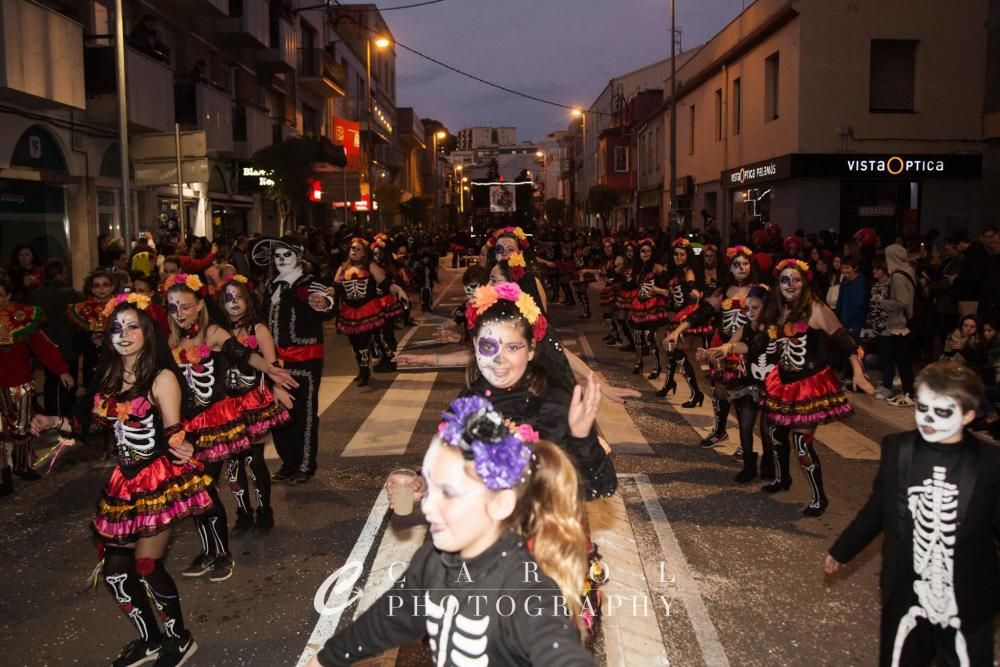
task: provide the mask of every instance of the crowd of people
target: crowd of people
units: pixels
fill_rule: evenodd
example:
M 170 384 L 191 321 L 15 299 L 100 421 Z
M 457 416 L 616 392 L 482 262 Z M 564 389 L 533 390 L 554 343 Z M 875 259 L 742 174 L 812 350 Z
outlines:
M 941 442 L 972 449 L 965 427 L 996 433 L 1000 350 L 996 335 L 1000 310 L 988 276 L 1000 277 L 1000 238 L 989 228 L 974 242 L 958 232 L 937 248 L 933 237 L 912 248 L 898 239 L 885 245 L 871 229 L 839 241 L 830 233 L 783 236 L 775 224 L 735 234 L 726 248 L 712 231 L 671 238 L 661 231 L 641 229 L 602 238 L 582 230 L 541 225 L 531 237 L 516 226 L 493 229 L 481 240 L 460 232 L 447 239 L 416 229 L 388 235 L 344 228 L 334 233 L 303 228 L 280 238 L 237 238 L 232 245 L 144 234 L 127 248 L 100 237 L 99 266 L 87 275 L 83 294 L 73 290 L 64 261 L 40 259 L 30 246 L 18 246 L 0 281 L 0 361 L 5 369 L 0 408 L 4 463 L 0 495 L 13 492 L 13 475 L 37 480 L 31 437 L 56 428 L 62 435 L 52 460 L 74 442 L 97 435 L 114 465 L 92 522 L 103 561 L 99 574 L 138 633 L 114 664 L 181 665 L 198 647 L 181 614 L 179 591 L 164 562 L 172 527 L 193 516 L 202 547 L 182 574 L 222 583 L 235 572 L 229 534 L 266 536 L 275 523 L 270 483 L 306 484 L 317 473 L 319 388 L 324 358 L 324 322 L 334 320 L 355 353 L 358 386 L 401 365 L 467 365 L 466 386 L 447 411 L 424 460 L 422 504 L 432 539 L 414 556 L 400 589 L 393 588 L 355 623 L 329 641 L 314 661 L 325 666 L 349 663 L 427 634 L 439 661 L 485 657 L 506 664 L 590 664 L 593 659 L 578 639 L 590 636 L 600 608 L 599 553 L 590 541 L 582 503 L 615 494 L 617 484 L 610 444 L 598 438 L 595 421 L 601 397 L 620 401 L 639 393 L 600 381 L 583 360 L 564 348 L 549 323 L 550 302 L 590 319 L 592 284 L 608 333 L 603 342 L 632 356 L 632 373 L 664 382 L 654 394 L 662 399 L 678 391 L 678 370 L 688 392 L 681 410 L 712 403 L 715 424 L 698 445 L 711 448 L 728 439 L 727 420 L 734 411 L 740 440 L 738 484 L 761 477 L 765 494 L 788 491 L 793 450 L 811 494 L 803 515 L 820 517 L 830 505 L 813 436 L 817 428 L 851 414 L 850 392 L 861 391 L 918 415 L 910 450 Z M 465 304 L 454 311 L 459 349 L 430 355 L 397 351 L 396 329 L 412 323 L 411 299 L 430 313 L 440 260 L 450 249 L 454 266 L 464 266 Z M 918 590 L 915 600 L 893 601 L 884 628 L 899 653 L 911 633 L 925 641 L 937 621 Z M 865 528 L 851 528 L 832 550 L 825 568 L 831 572 L 871 541 L 877 507 L 866 507 Z M 479 590 L 517 590 L 514 617 L 468 607 L 469 594 Z M 956 654 L 986 652 L 981 625 L 963 635 L 957 612 L 947 619 Z M 237 517 L 232 527 L 215 485 L 223 475 L 234 495 Z M 934 457 L 922 459 L 918 474 L 955 481 L 950 458 L 940 474 Z M 471 568 L 493 583 L 455 587 L 451 574 Z M 44 404 L 33 400 L 32 358 L 45 368 Z M 916 590 L 939 575 L 916 569 L 897 575 Z M 272 473 L 263 462 L 263 442 L 271 435 L 282 464 Z M 448 632 L 479 640 L 475 653 L 448 638 Z M 541 569 L 543 577 L 521 582 L 522 561 Z M 462 620 L 465 626 L 426 622 L 418 607 L 432 617 Z M 559 615 L 550 598 L 560 598 L 575 623 Z M 755 432 L 765 448 L 761 458 L 753 450 Z M 386 614 L 401 602 L 412 613 Z M 880 371 L 877 389 L 868 372 Z

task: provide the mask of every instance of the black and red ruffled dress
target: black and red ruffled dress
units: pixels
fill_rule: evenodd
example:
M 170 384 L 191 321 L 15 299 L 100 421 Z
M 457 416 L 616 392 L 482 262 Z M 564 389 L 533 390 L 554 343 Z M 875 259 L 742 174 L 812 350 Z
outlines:
M 222 352 L 213 352 L 207 344 L 189 348 L 174 347 L 173 354 L 188 388 L 183 412 L 184 416 L 183 427 L 195 449 L 194 458 L 205 463 L 222 461 L 249 447 L 250 442 L 240 399 L 228 395 L 226 385 L 228 370 L 227 356 Z
M 777 364 L 765 379 L 766 402 L 769 422 L 788 427 L 810 427 L 830 422 L 850 415 L 853 411 L 835 373 L 821 357 L 819 350 L 820 341 L 824 333 L 802 322 L 770 326 L 766 334 L 776 345 Z
M 612 258 L 606 262 L 604 267 L 605 283 L 599 295 L 600 304 L 610 311 L 618 307 L 618 299 L 622 284 L 622 278 L 618 273 L 615 266 L 615 258 Z
M 639 286 L 636 273 L 632 267 L 626 267 L 618 278 L 619 282 L 616 306 L 626 319 L 631 311 L 633 301 L 638 296 L 639 290 Z
M 655 287 L 663 288 L 665 284 L 666 273 L 655 274 L 651 269 L 638 274 L 636 294 L 629 307 L 629 323 L 634 327 L 640 329 L 652 329 L 667 323 L 670 319 L 669 301 L 664 297 L 653 293 L 650 288 Z
M 173 437 L 184 438 L 179 424 L 165 431 L 160 412 L 146 396 L 126 398 L 96 394 L 94 398 L 89 427 L 99 425 L 111 433 L 119 461 L 102 493 L 93 522 L 94 531 L 105 541 L 116 544 L 125 544 L 160 533 L 186 517 L 201 514 L 211 507 L 212 501 L 207 491 L 213 480 L 204 474 L 200 463 L 193 461 L 180 465 L 173 463 L 169 454 L 169 440 Z M 74 429 L 78 434 L 83 430 L 78 420 L 73 420 Z
M 574 268 L 573 274 L 571 282 L 577 291 L 586 291 L 587 287 L 590 283 L 595 282 L 597 278 L 594 270 L 590 265 L 589 257 L 586 249 L 580 248 L 575 251 L 573 256 Z
M 727 297 L 722 300 L 718 317 L 718 327 L 716 335 L 713 339 L 712 346 L 721 345 L 729 341 L 736 331 L 743 329 L 749 322 L 745 300 Z M 707 373 L 708 377 L 714 382 L 728 386 L 740 380 L 746 373 L 744 356 L 739 354 L 728 354 L 723 360 L 721 369 L 711 365 Z
M 374 277 L 368 271 L 355 267 L 350 267 L 345 272 L 342 281 L 335 283 L 341 297 L 337 324 L 338 330 L 349 335 L 360 334 L 376 330 L 383 326 L 386 320 L 382 299 L 379 295 Z
M 276 401 L 271 389 L 262 373 L 251 368 L 243 368 L 233 363 L 228 369 L 226 377 L 226 388 L 229 396 L 238 401 L 249 439 L 257 440 L 267 435 L 272 429 L 288 422 L 290 418 L 288 411 Z M 236 337 L 239 342 L 250 350 L 259 354 L 259 348 L 256 335 L 241 334 Z M 254 328 L 255 333 L 263 324 L 257 324 Z
M 711 307 L 695 298 L 692 293 L 697 287 L 693 281 L 682 281 L 677 275 L 669 280 L 667 287 L 670 293 L 669 303 L 670 313 L 668 326 L 671 330 L 686 321 L 690 324 L 684 333 L 688 335 L 704 335 L 714 331 L 714 325 L 710 316 L 706 309 Z
M 377 285 L 377 291 L 381 304 L 384 319 L 384 323 L 392 322 L 405 315 L 405 310 L 403 302 L 390 290 L 394 283 L 393 276 L 393 272 L 390 267 L 380 265 L 387 277 L 383 282 Z

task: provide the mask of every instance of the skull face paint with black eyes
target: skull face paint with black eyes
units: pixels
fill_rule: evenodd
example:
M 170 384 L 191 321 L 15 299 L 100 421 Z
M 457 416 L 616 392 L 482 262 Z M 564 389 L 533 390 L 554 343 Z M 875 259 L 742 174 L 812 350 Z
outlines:
M 514 252 L 518 250 L 518 243 L 515 239 L 508 237 L 502 237 L 496 241 L 495 253 L 497 261 L 508 259 Z
M 797 300 L 802 292 L 804 282 L 802 274 L 797 269 L 791 268 L 783 269 L 779 277 L 780 289 L 783 298 L 788 302 L 793 302 Z
M 961 441 L 963 434 L 963 427 L 972 421 L 975 416 L 975 411 L 965 413 L 956 400 L 948 396 L 937 393 L 922 385 L 916 389 L 915 419 L 916 425 L 923 439 L 932 443 L 955 443 Z
M 116 352 L 123 357 L 137 355 L 144 347 L 144 337 L 137 313 L 133 310 L 125 310 L 117 314 L 115 319 L 110 325 L 109 330 L 112 345 Z
M 742 255 L 736 255 L 730 263 L 730 271 L 733 278 L 737 283 L 741 284 L 748 279 L 750 272 L 750 260 L 746 257 Z
M 474 347 L 478 369 L 485 379 L 494 387 L 501 389 L 512 387 L 520 381 L 526 372 L 529 361 L 533 358 L 533 350 L 514 322 L 502 321 L 483 323 L 474 341 Z
M 233 285 L 227 285 L 224 296 L 224 306 L 227 314 L 231 321 L 235 322 L 241 319 L 247 313 L 247 305 L 241 289 Z
M 372 251 L 372 256 L 375 262 L 381 264 L 385 257 L 385 250 L 380 246 L 376 246 Z
M 299 266 L 301 258 L 295 251 L 285 247 L 276 247 L 272 254 L 274 264 L 279 276 L 287 275 L 293 271 Z
M 475 282 L 463 286 L 465 296 L 467 301 L 472 299 L 474 297 L 475 291 L 479 288 L 479 284 Z

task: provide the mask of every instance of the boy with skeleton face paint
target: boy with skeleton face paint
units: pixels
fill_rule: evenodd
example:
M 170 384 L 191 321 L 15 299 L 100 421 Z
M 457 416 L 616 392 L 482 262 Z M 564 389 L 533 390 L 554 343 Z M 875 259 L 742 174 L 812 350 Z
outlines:
M 886 437 L 882 443 L 882 457 L 870 498 L 829 550 L 823 569 L 831 575 L 884 532 L 881 586 L 883 604 L 880 665 L 927 665 L 935 655 L 940 665 L 993 666 L 993 619 L 1000 607 L 1000 574 L 994 538 L 1000 528 L 1000 450 L 979 440 L 964 429 L 973 421 L 984 389 L 981 381 L 972 370 L 956 362 L 942 361 L 927 366 L 916 379 L 915 430 Z
M 303 247 L 295 238 L 287 236 L 280 239 L 262 238 L 251 247 L 251 259 L 259 266 L 273 265 L 276 275 L 266 284 L 262 312 L 264 323 L 273 335 L 279 361 L 299 383 L 291 392 L 293 400 L 290 423 L 273 431 L 274 444 L 283 463 L 272 479 L 278 481 L 289 480 L 298 484 L 307 482 L 316 471 L 318 439 L 318 393 L 322 374 L 324 348 L 323 322 L 333 318 L 336 313 L 333 300 L 326 292 L 326 287 L 305 272 L 302 263 Z

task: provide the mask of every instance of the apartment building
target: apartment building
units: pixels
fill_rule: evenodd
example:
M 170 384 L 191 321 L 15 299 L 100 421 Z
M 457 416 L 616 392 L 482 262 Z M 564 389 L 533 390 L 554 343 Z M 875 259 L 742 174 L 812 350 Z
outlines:
M 458 150 L 471 150 L 490 147 L 511 146 L 517 143 L 516 127 L 485 127 L 481 126 L 461 129 L 456 136 Z
M 785 233 L 831 229 L 847 236 L 860 227 L 875 227 L 887 241 L 901 236 L 913 239 L 933 228 L 945 234 L 960 229 L 978 229 L 984 210 L 983 154 L 985 146 L 984 98 L 987 56 L 987 2 L 950 3 L 946 8 L 934 0 L 866 2 L 843 0 L 757 0 L 678 68 L 676 175 L 664 170 L 662 211 L 670 210 L 669 179 L 675 179 L 677 199 L 675 207 L 684 222 L 700 226 L 702 211 L 721 220 L 723 232 L 753 222 L 777 222 Z M 663 151 L 641 151 L 640 173 L 655 172 L 669 153 L 669 134 L 664 132 Z M 669 104 L 658 124 L 669 128 Z
M 211 235 L 279 231 L 273 208 L 261 195 L 261 177 L 249 161 L 256 150 L 294 136 L 334 137 L 336 117 L 360 121 L 358 99 L 366 96 L 356 77 L 365 73 L 365 61 L 349 56 L 325 11 L 307 0 L 124 0 L 129 143 L 144 135 L 173 132 L 177 122 L 182 129 L 206 132 L 207 160 L 184 165 L 184 208 L 195 234 Z M 0 9 L 0 251 L 5 262 L 15 244 L 29 241 L 45 256 L 71 259 L 77 281 L 96 261 L 96 238 L 99 233 L 124 234 L 118 134 L 113 2 L 109 0 L 3 0 Z M 176 167 L 168 161 L 132 163 L 132 229 L 157 231 L 162 222 L 178 215 Z M 394 109 L 394 90 L 389 73 L 394 67 L 391 51 L 375 61 L 381 75 L 378 97 Z M 322 201 L 305 213 L 307 222 L 323 221 L 329 214 L 329 202 Z

